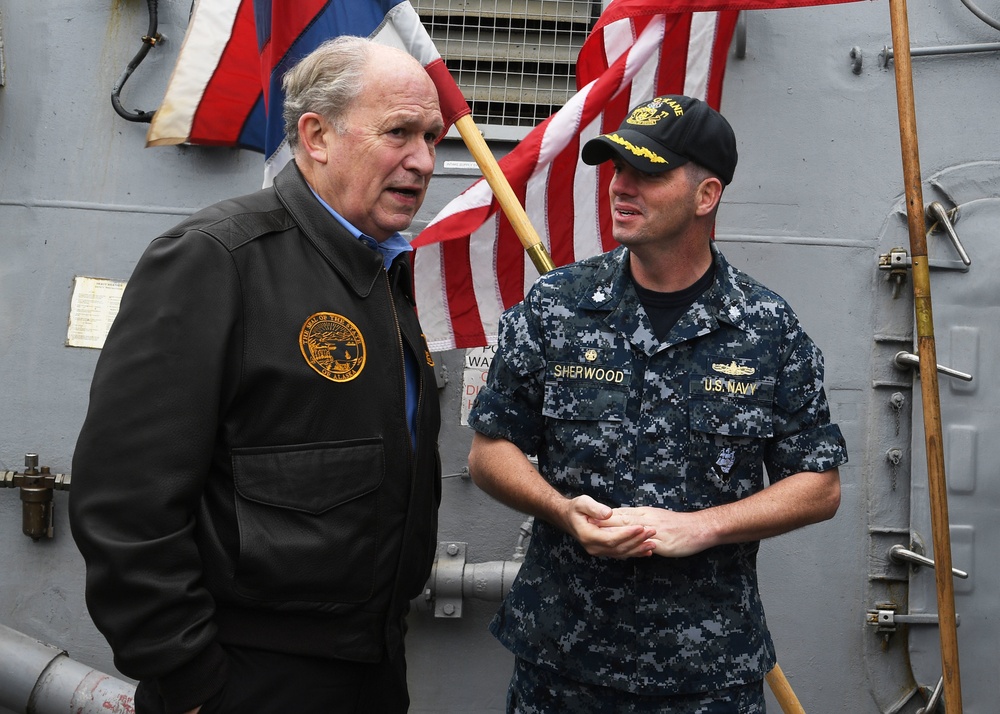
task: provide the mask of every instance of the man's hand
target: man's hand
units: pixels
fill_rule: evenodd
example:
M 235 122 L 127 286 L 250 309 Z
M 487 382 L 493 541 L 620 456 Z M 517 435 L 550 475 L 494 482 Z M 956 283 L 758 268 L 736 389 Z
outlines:
M 684 557 L 698 553 L 712 545 L 706 539 L 707 535 L 701 526 L 704 517 L 697 513 L 676 512 L 665 509 L 652 507 L 621 507 L 613 510 L 610 516 L 604 519 L 592 519 L 592 523 L 598 527 L 606 529 L 622 529 L 632 527 L 636 524 L 644 524 L 652 533 L 641 547 L 650 549 L 651 553 L 666 557 Z
M 587 553 L 593 556 L 622 559 L 634 557 L 648 557 L 653 553 L 656 530 L 635 519 L 628 523 L 618 522 L 608 522 L 616 511 L 588 496 L 584 495 L 566 501 L 561 514 L 560 525 L 583 546 Z

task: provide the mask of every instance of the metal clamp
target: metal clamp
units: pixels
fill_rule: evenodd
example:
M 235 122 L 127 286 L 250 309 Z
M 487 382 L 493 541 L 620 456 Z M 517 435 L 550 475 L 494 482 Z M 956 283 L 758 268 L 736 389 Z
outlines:
M 939 625 L 938 613 L 923 613 L 897 614 L 898 606 L 894 603 L 878 603 L 875 610 L 869 611 L 867 615 L 867 624 L 875 626 L 877 632 L 887 634 L 895 632 L 898 625 Z M 956 614 L 956 626 L 960 621 L 960 615 Z
M 894 357 L 895 364 L 899 367 L 919 367 L 919 356 L 905 351 L 898 351 Z M 973 376 L 969 374 L 937 364 L 937 371 L 946 375 L 968 382 L 973 381 Z
M 467 542 L 439 542 L 430 578 L 425 586 L 424 601 L 433 604 L 434 618 L 462 618 L 464 597 L 490 601 L 500 601 L 507 594 L 520 568 L 520 562 L 510 561 L 492 561 L 480 563 L 466 563 Z
M 933 569 L 935 565 L 933 560 L 917 553 L 897 544 L 892 546 L 889 550 L 889 558 L 897 562 L 907 562 L 919 566 L 925 566 Z M 968 572 L 956 568 L 952 568 L 952 572 L 954 576 L 966 580 L 969 576 Z

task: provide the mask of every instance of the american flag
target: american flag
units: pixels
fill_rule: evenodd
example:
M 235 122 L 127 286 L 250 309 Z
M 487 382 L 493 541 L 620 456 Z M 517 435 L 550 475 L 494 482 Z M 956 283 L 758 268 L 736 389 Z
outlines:
M 724 69 L 739 10 L 831 4 L 849 0 L 615 0 L 605 10 L 581 49 L 577 62 L 577 93 L 556 113 L 534 129 L 499 164 L 557 267 L 611 249 L 608 186 L 612 175 L 609 163 L 591 167 L 579 161 L 580 148 L 588 139 L 617 128 L 632 105 L 661 94 L 683 94 L 703 99 L 716 109 L 720 106 Z M 494 345 L 500 312 L 521 300 L 538 274 L 484 180 L 479 180 L 444 207 L 414 240 L 416 297 L 420 318 L 431 351 Z

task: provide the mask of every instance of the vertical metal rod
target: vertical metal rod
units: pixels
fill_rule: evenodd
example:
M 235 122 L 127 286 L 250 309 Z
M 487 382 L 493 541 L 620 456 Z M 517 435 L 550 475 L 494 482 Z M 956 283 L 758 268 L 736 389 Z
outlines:
M 895 57 L 895 73 L 904 182 L 912 265 L 913 288 L 920 371 L 934 557 L 937 563 L 935 573 L 945 699 L 950 714 L 960 714 L 963 710 L 961 692 L 949 525 L 940 406 L 936 368 L 937 362 L 934 335 L 924 213 L 915 115 L 906 0 L 890 0 L 891 27 Z

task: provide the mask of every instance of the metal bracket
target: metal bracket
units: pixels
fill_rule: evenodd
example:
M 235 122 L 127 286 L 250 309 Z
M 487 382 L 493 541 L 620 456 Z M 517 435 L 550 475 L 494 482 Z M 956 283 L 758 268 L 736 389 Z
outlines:
M 878 255 L 878 270 L 890 271 L 890 279 L 895 271 L 906 271 L 912 267 L 912 259 L 905 248 L 896 247 L 891 249 L 889 253 Z M 970 266 L 961 260 L 928 259 L 928 267 L 935 269 L 968 272 Z
M 891 633 L 896 631 L 898 625 L 938 625 L 938 613 L 925 613 L 897 614 L 898 606 L 894 603 L 887 603 L 877 603 L 874 610 L 870 610 L 867 614 L 866 624 L 876 627 L 876 631 L 880 633 Z M 956 626 L 961 616 L 956 613 Z
M 463 613 L 463 597 L 498 602 L 509 592 L 522 564 L 516 560 L 494 561 L 475 563 L 466 563 L 467 543 L 457 542 L 439 542 L 435 560 L 430 577 L 425 587 L 424 598 L 427 603 L 433 603 L 434 617 L 439 618 L 461 618 Z
M 435 561 L 433 594 L 435 603 L 434 610 L 434 617 L 461 618 L 463 601 L 463 578 L 466 562 L 467 543 L 445 542 L 439 542 Z

